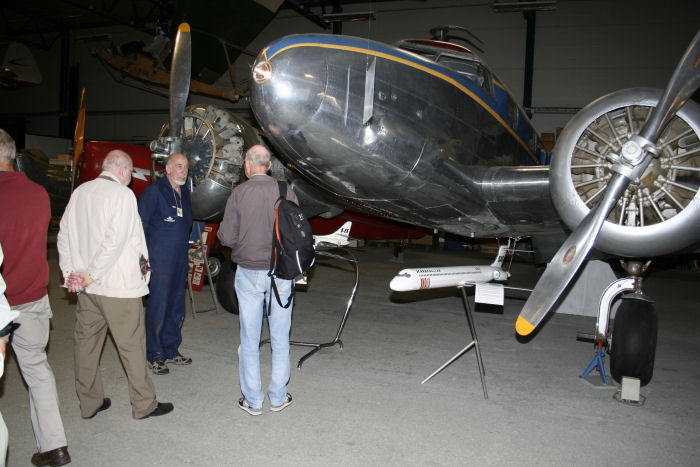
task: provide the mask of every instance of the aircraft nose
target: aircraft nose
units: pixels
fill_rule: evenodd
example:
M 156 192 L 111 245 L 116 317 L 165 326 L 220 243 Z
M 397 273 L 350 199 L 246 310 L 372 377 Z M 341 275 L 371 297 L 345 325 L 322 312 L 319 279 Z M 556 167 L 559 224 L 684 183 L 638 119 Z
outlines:
M 391 290 L 399 292 L 414 290 L 415 288 L 412 283 L 412 276 L 408 270 L 401 270 L 390 282 L 389 286 Z
M 405 283 L 404 285 L 405 280 L 401 277 L 395 276 L 390 282 L 389 286 L 391 290 L 396 291 L 404 291 L 406 290 Z
M 327 67 L 322 55 L 312 54 L 303 47 L 292 47 L 278 52 L 272 57 L 267 58 L 266 51 L 261 52 L 254 64 L 252 73 L 251 106 L 258 120 L 268 132 L 274 135 L 288 135 L 300 131 L 313 117 L 318 111 L 324 99 L 327 82 Z

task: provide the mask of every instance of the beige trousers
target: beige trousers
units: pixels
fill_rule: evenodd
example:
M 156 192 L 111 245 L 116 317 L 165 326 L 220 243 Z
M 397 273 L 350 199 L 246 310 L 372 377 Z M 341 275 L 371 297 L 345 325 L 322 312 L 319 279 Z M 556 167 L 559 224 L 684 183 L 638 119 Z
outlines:
M 14 331 L 11 341 L 14 353 L 23 378 L 28 387 L 29 397 L 30 416 L 38 450 L 43 453 L 67 445 L 64 429 L 59 409 L 59 402 L 54 375 L 48 361 L 45 349 L 49 338 L 50 319 L 52 315 L 48 295 L 36 301 L 12 307 L 12 309 L 21 312 L 15 322 L 21 325 Z
M 114 340 L 129 383 L 129 391 L 132 408 L 132 416 L 138 419 L 150 414 L 157 406 L 155 389 L 147 370 L 145 334 L 145 315 L 141 298 L 115 298 L 85 293 L 80 293 L 78 297 L 74 335 L 74 346 L 76 391 L 80 402 L 81 416 L 86 417 L 93 415 L 103 403 L 104 391 L 98 367 L 108 328 Z

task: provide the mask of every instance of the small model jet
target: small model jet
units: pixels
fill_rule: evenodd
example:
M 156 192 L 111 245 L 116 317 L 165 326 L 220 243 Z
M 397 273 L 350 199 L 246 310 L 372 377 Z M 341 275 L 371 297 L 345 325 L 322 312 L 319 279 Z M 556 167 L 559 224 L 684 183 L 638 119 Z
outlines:
M 352 224 L 352 221 L 346 221 L 339 229 L 332 233 L 327 235 L 314 235 L 313 237 L 317 248 L 329 248 L 346 246 L 350 243 L 348 239 Z
M 500 246 L 495 260 L 491 265 L 477 266 L 433 267 L 409 269 L 403 269 L 390 281 L 390 289 L 399 292 L 446 287 L 454 287 L 468 285 L 472 285 L 494 281 L 505 281 L 510 277 L 510 273 L 503 270 L 502 266 L 509 244 Z

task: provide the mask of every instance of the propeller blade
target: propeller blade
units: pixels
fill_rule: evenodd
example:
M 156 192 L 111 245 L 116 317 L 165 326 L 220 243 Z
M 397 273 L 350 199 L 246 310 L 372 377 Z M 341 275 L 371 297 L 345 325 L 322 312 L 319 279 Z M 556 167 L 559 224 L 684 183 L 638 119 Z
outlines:
M 643 173 L 652 158 L 651 152 L 656 152 L 655 143 L 664 127 L 692 95 L 700 85 L 700 30 L 684 54 L 672 77 L 659 103 L 638 136 L 632 136 L 623 148 L 621 158 L 625 166 L 619 167 L 610 182 L 599 204 L 589 212 L 556 253 L 539 280 L 516 321 L 516 332 L 520 335 L 529 335 L 547 314 L 563 292 L 589 253 L 606 218 L 632 180 Z
M 170 72 L 169 121 L 170 136 L 175 138 L 179 137 L 181 133 L 185 109 L 189 92 L 191 71 L 191 37 L 190 28 L 188 23 L 181 23 L 178 30 L 173 51 L 173 58 Z
M 655 108 L 648 121 L 640 132 L 640 136 L 650 141 L 655 142 L 666 125 L 700 86 L 700 29 L 696 34 L 675 70 L 669 82 L 659 103 Z
M 516 321 L 516 332 L 520 335 L 528 335 L 535 329 L 558 299 L 585 259 L 593 245 L 603 223 L 621 195 L 626 189 L 630 182 L 628 178 L 620 174 L 615 174 L 607 188 L 602 199 L 596 208 L 591 210 L 574 231 L 565 241 L 552 259 L 530 295 Z
M 84 149 L 84 135 L 85 131 L 86 109 L 85 96 L 86 92 L 85 88 L 82 88 L 80 106 L 77 118 L 73 141 L 73 146 L 74 148 L 72 160 L 72 167 L 73 171 L 71 179 L 71 193 L 77 181 L 76 178 L 79 161 Z

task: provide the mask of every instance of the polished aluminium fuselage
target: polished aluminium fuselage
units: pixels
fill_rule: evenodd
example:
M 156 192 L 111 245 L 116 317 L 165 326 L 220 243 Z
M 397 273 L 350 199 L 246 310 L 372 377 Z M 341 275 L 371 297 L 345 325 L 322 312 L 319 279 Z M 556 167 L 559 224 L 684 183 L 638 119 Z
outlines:
M 525 113 L 482 61 L 462 46 L 432 41 L 402 41 L 398 47 L 354 37 L 316 34 L 287 36 L 268 45 L 256 59 L 251 97 L 252 110 L 281 159 L 313 184 L 340 197 L 347 204 L 374 214 L 463 235 L 482 236 L 522 235 L 561 228 L 550 200 L 547 168 L 542 144 Z M 264 63 L 267 75 L 255 74 Z

